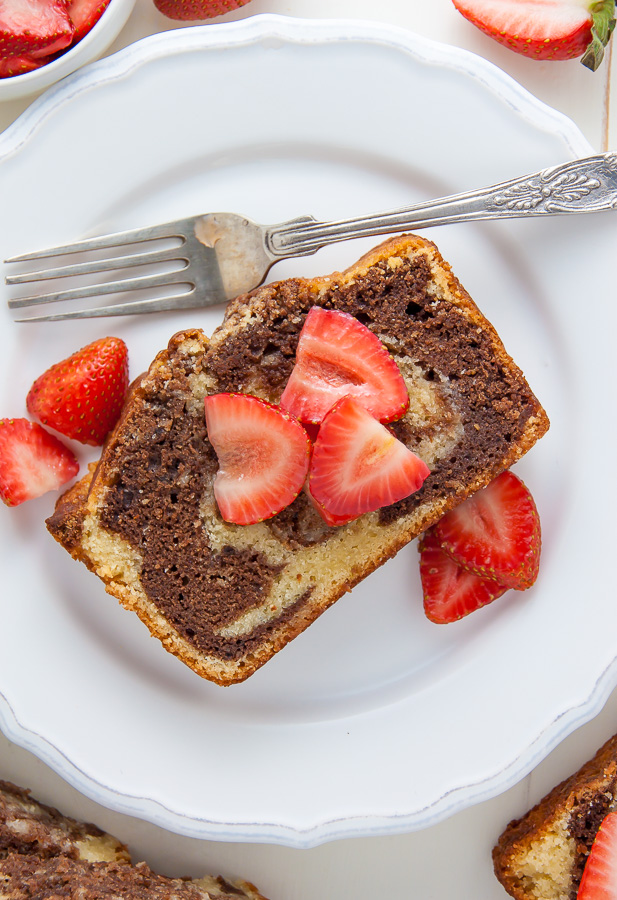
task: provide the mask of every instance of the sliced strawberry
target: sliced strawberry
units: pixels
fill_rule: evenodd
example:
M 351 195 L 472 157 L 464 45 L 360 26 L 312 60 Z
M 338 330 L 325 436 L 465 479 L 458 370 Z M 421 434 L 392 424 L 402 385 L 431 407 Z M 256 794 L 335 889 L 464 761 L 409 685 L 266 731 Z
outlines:
M 319 425 L 312 423 L 308 423 L 304 422 L 303 425 L 311 441 L 313 442 L 316 440 L 319 430 Z
M 71 43 L 73 36 L 73 25 L 68 15 L 65 0 L 12 0 L 0 3 L 0 57 L 9 57 L 27 55 L 33 58 L 50 55 L 65 48 Z
M 178 20 L 201 20 L 223 15 L 246 4 L 250 0 L 155 0 L 155 5 L 162 13 L 170 18 Z
M 60 440 L 39 425 L 22 418 L 11 419 L 0 419 L 0 497 L 7 506 L 16 506 L 30 499 L 38 497 L 51 490 L 56 490 L 78 474 L 79 465 L 72 451 L 63 445 Z
M 218 458 L 219 468 L 214 480 L 214 493 L 221 515 L 225 521 L 243 525 L 255 523 L 272 517 L 294 501 L 303 486 L 308 470 L 311 445 L 308 436 L 300 423 L 284 411 L 251 395 L 235 393 L 221 393 L 205 397 L 205 412 L 208 436 Z
M 540 521 L 535 503 L 529 491 L 520 479 L 511 472 L 506 471 L 445 515 L 435 526 L 437 537 L 444 551 L 466 568 L 483 577 L 494 578 L 509 587 L 521 590 L 530 587 L 537 578 L 541 545 Z
M 323 420 L 314 446 L 309 473 L 309 490 L 319 509 L 324 510 L 324 518 L 336 524 L 391 504 L 412 494 L 420 488 L 430 472 L 425 463 L 410 450 L 368 412 L 357 399 L 347 396 L 337 402 Z
M 0 78 L 11 77 L 22 74 L 40 67 L 46 64 L 47 60 L 44 56 L 36 59 L 26 55 L 20 55 L 0 58 Z
M 591 848 L 583 873 L 577 895 L 577 900 L 614 900 L 617 896 L 617 812 L 609 812 L 602 821 Z
M 125 343 L 119 338 L 105 337 L 90 344 L 50 368 L 34 382 L 27 396 L 27 410 L 42 422 L 70 438 L 95 446 L 100 445 L 118 420 L 124 401 L 128 385 L 128 352 Z
M 467 570 L 458 564 L 449 556 L 441 548 L 434 529 L 429 529 L 422 537 L 419 544 L 420 556 L 420 568 L 425 614 L 433 623 L 444 624 L 456 621 L 486 605 L 505 593 L 508 588 L 494 580 L 482 578 Z
M 299 336 L 295 365 L 281 398 L 281 406 L 304 422 L 319 424 L 337 400 L 346 395 L 354 396 L 377 419 L 385 423 L 395 420 L 404 414 L 409 404 L 408 391 L 397 365 L 377 336 L 358 320 L 344 312 L 311 307 Z
M 83 38 L 97 22 L 109 4 L 110 0 L 71 0 L 68 4 L 68 13 L 74 27 L 74 34 L 73 43 L 77 42 Z
M 453 0 L 455 7 L 471 22 L 483 32 L 516 52 L 538 60 L 564 60 L 583 56 L 582 63 L 594 71 L 599 65 L 615 24 L 615 0 Z
M 315 499 L 310 492 L 310 488 L 306 485 L 306 494 L 312 505 L 317 511 L 325 523 L 332 527 L 338 527 L 347 524 L 359 517 L 356 514 L 339 516 L 332 514 L 319 503 Z

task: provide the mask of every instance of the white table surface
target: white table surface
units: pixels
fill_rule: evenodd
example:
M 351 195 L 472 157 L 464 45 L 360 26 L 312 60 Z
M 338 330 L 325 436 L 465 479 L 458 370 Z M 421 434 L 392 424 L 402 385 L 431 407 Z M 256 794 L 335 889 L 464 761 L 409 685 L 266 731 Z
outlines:
M 491 849 L 506 823 L 523 812 L 557 782 L 574 770 L 617 730 L 617 692 L 612 693 L 600 715 L 565 739 L 527 778 L 498 797 L 479 803 L 433 827 L 405 835 L 340 840 L 305 851 L 259 844 L 206 842 L 175 835 L 147 823 L 107 810 L 77 792 L 40 761 L 0 735 L 0 777 L 33 788 L 34 795 L 68 813 L 97 823 L 128 844 L 135 859 L 145 859 L 155 870 L 174 875 L 197 875 L 207 872 L 241 876 L 253 881 L 270 900 L 318 900 L 344 897 L 365 900 L 376 896 L 431 900 L 503 900 L 507 896 L 492 874 Z M 617 74 L 609 56 L 596 74 L 588 71 L 579 62 L 539 63 L 517 56 L 481 34 L 457 13 L 450 0 L 261 0 L 254 0 L 243 8 L 213 21 L 229 21 L 263 13 L 313 18 L 351 18 L 380 21 L 405 27 L 429 38 L 473 51 L 500 67 L 541 100 L 570 117 L 597 151 L 616 148 L 617 142 Z M 138 0 L 132 16 L 110 52 L 150 34 L 180 26 L 158 13 L 151 0 Z M 31 99 L 0 103 L 0 130 L 4 130 L 25 110 Z M 421 777 L 421 773 L 409 771 L 409 778 Z

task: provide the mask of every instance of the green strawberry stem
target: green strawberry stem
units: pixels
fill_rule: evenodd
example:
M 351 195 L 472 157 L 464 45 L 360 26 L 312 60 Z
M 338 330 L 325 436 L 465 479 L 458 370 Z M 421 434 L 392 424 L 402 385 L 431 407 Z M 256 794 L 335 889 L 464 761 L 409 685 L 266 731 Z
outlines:
M 590 7 L 592 18 L 591 40 L 581 60 L 586 67 L 594 71 L 599 67 L 604 55 L 604 49 L 608 43 L 615 26 L 615 0 L 599 0 Z

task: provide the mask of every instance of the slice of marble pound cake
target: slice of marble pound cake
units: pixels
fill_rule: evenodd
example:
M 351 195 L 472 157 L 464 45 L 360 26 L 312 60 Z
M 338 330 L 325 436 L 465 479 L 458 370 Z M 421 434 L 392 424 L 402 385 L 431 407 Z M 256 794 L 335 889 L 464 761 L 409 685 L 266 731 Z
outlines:
M 517 900 L 576 900 L 581 879 L 590 850 L 601 823 L 607 814 L 617 809 L 617 735 L 606 742 L 590 760 L 571 776 L 559 784 L 522 817 L 509 823 L 493 850 L 494 872 L 507 892 Z M 610 896 L 614 896 L 614 881 Z
M 316 279 L 292 279 L 264 286 L 229 303 L 223 322 L 209 340 L 199 329 L 177 333 L 132 390 L 120 421 L 105 445 L 99 465 L 62 497 L 47 524 L 55 538 L 102 579 L 108 591 L 139 616 L 161 643 L 200 675 L 222 685 L 243 681 L 310 624 L 329 606 L 460 501 L 517 461 L 547 431 L 548 418 L 495 332 L 430 242 L 409 234 L 382 243 L 346 272 Z M 212 491 L 218 461 L 206 435 L 204 396 L 222 392 L 243 392 L 277 404 L 293 367 L 298 336 L 310 307 L 344 310 L 378 335 L 397 363 L 410 393 L 410 409 L 390 428 L 431 470 L 419 492 L 340 527 L 327 526 L 303 491 L 284 511 L 259 524 L 235 525 L 222 521 Z
M 83 823 L 63 815 L 57 810 L 34 800 L 28 791 L 6 781 L 0 781 L 0 898 L 4 900 L 61 899 L 122 900 L 265 900 L 253 885 L 241 880 L 229 881 L 219 876 L 206 876 L 202 878 L 172 878 L 157 874 L 144 862 L 133 864 L 126 846 L 94 825 Z

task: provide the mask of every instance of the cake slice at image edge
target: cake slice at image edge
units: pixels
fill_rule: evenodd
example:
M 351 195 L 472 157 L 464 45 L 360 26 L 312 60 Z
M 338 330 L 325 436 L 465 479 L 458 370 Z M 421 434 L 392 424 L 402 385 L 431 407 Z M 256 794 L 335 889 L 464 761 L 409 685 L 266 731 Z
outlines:
M 0 779 L 0 900 L 31 900 L 35 898 L 117 898 L 151 900 L 266 900 L 251 883 L 241 880 L 230 881 L 220 876 L 207 875 L 199 878 L 172 878 L 156 873 L 145 862 L 133 863 L 128 848 L 117 839 L 94 825 L 78 821 L 33 798 L 28 790 Z
M 209 339 L 198 327 L 175 334 L 144 376 L 133 384 L 120 421 L 106 442 L 98 465 L 60 499 L 47 525 L 54 538 L 100 577 L 109 593 L 138 615 L 164 647 L 203 677 L 222 685 L 243 681 L 306 628 L 333 603 L 454 506 L 518 461 L 548 429 L 548 417 L 495 331 L 430 242 L 411 234 L 384 241 L 345 272 L 314 279 L 291 279 L 266 285 L 229 303 L 222 323 Z M 304 492 L 277 516 L 254 525 L 232 525 L 221 520 L 212 489 L 218 462 L 205 432 L 204 397 L 219 392 L 243 392 L 277 404 L 293 367 L 298 335 L 312 306 L 348 312 L 376 334 L 396 361 L 410 393 L 410 410 L 390 428 L 431 470 L 421 489 L 407 498 L 336 528 L 326 525 Z
M 604 817 L 617 808 L 617 735 L 611 738 L 575 773 L 560 783 L 523 816 L 510 822 L 500 837 L 493 851 L 494 873 L 507 892 L 517 900 L 576 900 L 580 882 L 591 847 Z

